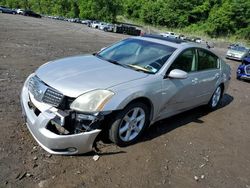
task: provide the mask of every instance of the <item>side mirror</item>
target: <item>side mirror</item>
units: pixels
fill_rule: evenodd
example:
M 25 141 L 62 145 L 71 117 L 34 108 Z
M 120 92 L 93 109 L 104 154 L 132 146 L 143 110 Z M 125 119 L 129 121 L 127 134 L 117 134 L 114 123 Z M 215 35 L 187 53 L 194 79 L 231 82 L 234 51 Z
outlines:
M 167 77 L 171 78 L 180 79 L 184 79 L 188 77 L 188 73 L 179 69 L 175 69 L 171 71 L 170 72 Z

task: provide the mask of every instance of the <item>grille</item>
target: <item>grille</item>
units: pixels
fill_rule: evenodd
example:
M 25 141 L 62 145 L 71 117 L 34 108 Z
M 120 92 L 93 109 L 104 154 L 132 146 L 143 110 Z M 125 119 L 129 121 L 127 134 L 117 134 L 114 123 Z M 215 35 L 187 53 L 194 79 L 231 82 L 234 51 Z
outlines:
M 51 88 L 47 88 L 47 89 L 44 95 L 42 101 L 43 99 L 43 102 L 50 104 L 56 107 L 58 107 L 62 101 L 63 97 L 63 94 L 62 94 L 55 90 Z
M 246 74 L 250 74 L 250 65 L 247 65 L 245 68 L 245 70 Z
M 37 101 L 46 103 L 56 107 L 58 107 L 62 101 L 64 96 L 61 93 L 54 89 L 48 86 L 37 77 L 35 76 L 29 80 L 29 90 L 31 94 L 33 94 L 34 97 Z

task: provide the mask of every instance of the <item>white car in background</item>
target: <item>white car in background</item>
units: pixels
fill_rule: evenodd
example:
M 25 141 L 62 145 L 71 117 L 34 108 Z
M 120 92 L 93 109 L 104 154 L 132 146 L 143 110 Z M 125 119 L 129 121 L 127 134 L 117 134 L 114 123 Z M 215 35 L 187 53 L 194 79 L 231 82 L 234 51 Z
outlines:
M 161 36 L 171 38 L 177 38 L 175 39 L 179 38 L 179 35 L 178 35 L 173 32 L 167 32 L 163 33 L 160 33 Z
M 250 55 L 250 49 L 246 47 L 242 46 L 233 46 L 235 47 L 231 47 L 230 50 L 229 48 L 226 54 L 226 58 L 229 59 L 237 60 L 242 61 L 244 60 L 244 58 Z
M 22 9 L 18 9 L 16 10 L 17 14 L 23 14 L 24 12 L 24 10 Z
M 94 28 L 98 29 L 100 22 L 98 21 L 93 21 L 91 25 L 92 28 Z
M 114 25 L 112 24 L 107 23 L 105 24 L 101 24 L 99 25 L 99 29 L 107 32 L 107 31 L 112 32 L 114 28 Z
M 199 38 L 196 38 L 195 37 L 194 42 L 198 43 L 202 43 L 204 41 L 202 39 L 198 37 Z

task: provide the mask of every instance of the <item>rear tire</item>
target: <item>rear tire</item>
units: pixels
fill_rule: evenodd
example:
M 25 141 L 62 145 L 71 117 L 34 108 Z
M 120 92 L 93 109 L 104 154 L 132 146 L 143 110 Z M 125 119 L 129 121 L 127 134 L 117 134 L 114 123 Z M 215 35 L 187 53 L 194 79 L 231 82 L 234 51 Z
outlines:
M 116 114 L 111 123 L 111 125 L 109 131 L 109 139 L 117 145 L 120 146 L 126 146 L 135 143 L 140 137 L 149 123 L 149 110 L 147 106 L 143 103 L 139 102 L 135 102 L 130 104 L 121 111 Z
M 217 87 L 212 96 L 208 104 L 208 106 L 210 110 L 214 110 L 217 109 L 220 103 L 222 97 L 223 91 L 222 87 L 221 85 Z

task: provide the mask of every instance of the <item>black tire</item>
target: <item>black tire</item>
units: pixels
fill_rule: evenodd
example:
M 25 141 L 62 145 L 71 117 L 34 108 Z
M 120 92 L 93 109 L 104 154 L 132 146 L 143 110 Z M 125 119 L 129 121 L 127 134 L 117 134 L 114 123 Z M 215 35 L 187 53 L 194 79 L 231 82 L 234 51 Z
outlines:
M 217 109 L 221 101 L 221 100 L 223 93 L 223 89 L 221 85 L 219 85 L 215 90 L 207 106 L 208 106 L 209 110 L 212 110 L 210 111 Z
M 143 103 L 139 102 L 135 102 L 130 104 L 121 111 L 116 114 L 112 119 L 111 124 L 109 131 L 109 139 L 117 145 L 122 147 L 130 145 L 136 142 L 140 137 L 144 131 L 145 129 L 149 124 L 149 110 L 147 106 Z M 125 116 L 127 116 L 127 118 L 134 113 L 138 108 L 138 111 L 135 120 L 131 120 L 133 119 L 133 116 L 129 118 L 130 123 L 129 123 L 125 120 Z M 126 132 L 125 135 L 121 132 L 122 126 L 124 129 L 128 123 L 128 127 L 129 127 Z M 142 116 L 145 115 L 145 119 L 140 121 L 142 121 L 143 122 L 138 122 L 136 121 L 140 117 L 144 117 Z M 127 134 L 130 130 L 129 136 L 129 140 L 125 141 Z M 137 117 L 138 113 L 140 116 Z M 126 137 L 124 139 L 123 135 Z

